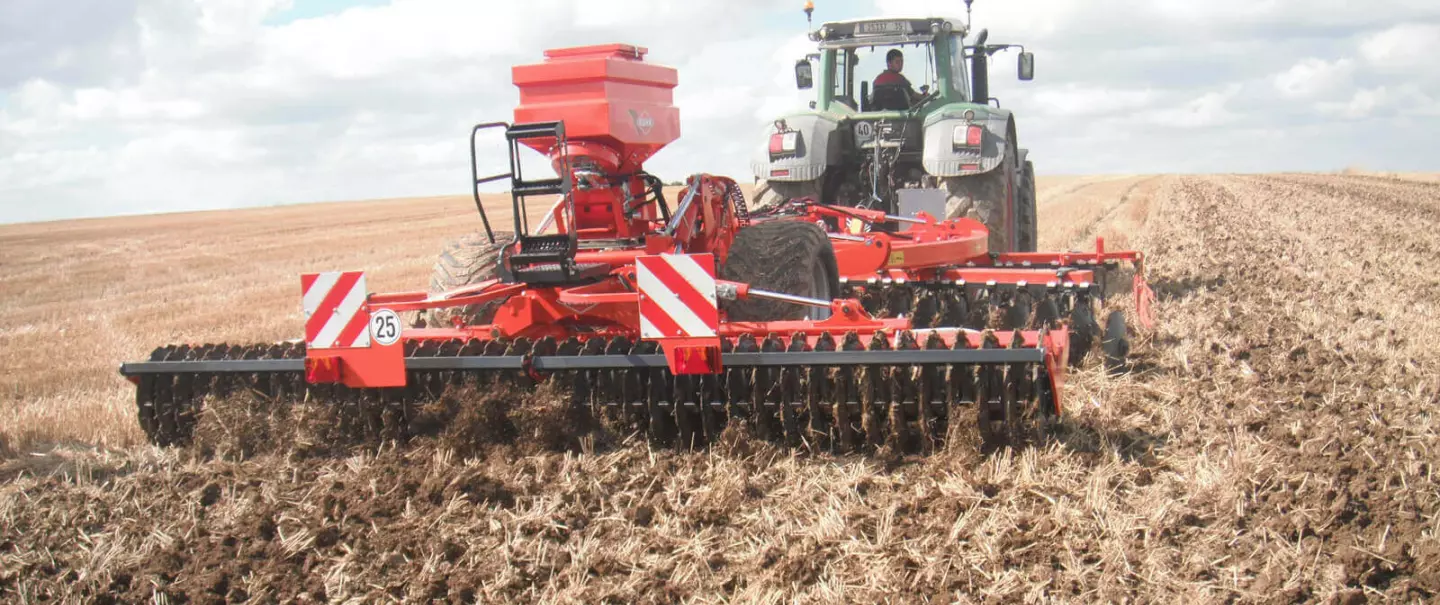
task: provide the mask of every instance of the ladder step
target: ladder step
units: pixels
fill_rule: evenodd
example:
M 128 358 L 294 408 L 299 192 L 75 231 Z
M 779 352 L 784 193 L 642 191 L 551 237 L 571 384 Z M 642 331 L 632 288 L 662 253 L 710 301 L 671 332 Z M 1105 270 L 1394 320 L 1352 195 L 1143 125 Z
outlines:
M 544 122 L 512 125 L 507 131 L 506 135 L 508 139 L 515 140 L 548 137 L 558 137 L 564 134 L 562 122 Z
M 515 183 L 512 190 L 514 194 L 527 196 L 532 195 L 556 195 L 564 193 L 564 180 L 557 178 L 552 179 L 547 179 L 524 181 Z

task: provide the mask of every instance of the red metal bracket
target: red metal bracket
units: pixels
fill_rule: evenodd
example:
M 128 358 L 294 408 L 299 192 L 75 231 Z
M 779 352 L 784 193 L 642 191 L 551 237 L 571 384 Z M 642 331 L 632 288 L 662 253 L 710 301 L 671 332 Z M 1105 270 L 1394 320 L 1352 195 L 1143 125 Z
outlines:
M 722 368 L 720 338 L 699 338 L 665 339 L 660 341 L 669 370 L 675 375 L 718 374 Z

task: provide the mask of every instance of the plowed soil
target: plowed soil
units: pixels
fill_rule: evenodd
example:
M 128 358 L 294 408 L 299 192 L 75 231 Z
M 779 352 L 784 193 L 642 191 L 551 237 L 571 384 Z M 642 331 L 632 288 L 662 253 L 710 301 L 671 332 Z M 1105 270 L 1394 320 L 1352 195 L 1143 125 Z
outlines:
M 10 324 L 39 327 L 0 334 L 6 365 L 0 469 L 0 601 L 220 601 L 737 602 L 1432 602 L 1440 597 L 1440 487 L 1436 480 L 1440 356 L 1434 341 L 1440 286 L 1433 267 L 1440 245 L 1440 185 L 1415 176 L 1295 175 L 1040 178 L 1041 249 L 1106 247 L 1143 249 L 1158 300 L 1156 328 L 1136 334 L 1132 372 L 1110 377 L 1091 365 L 1070 376 L 1066 420 L 1053 438 L 1035 447 L 986 455 L 962 444 L 929 458 L 847 457 L 788 451 L 737 436 L 708 451 L 693 454 L 584 437 L 545 393 L 457 393 L 448 403 L 454 421 L 415 443 L 341 446 L 327 436 L 334 410 L 303 409 L 282 417 L 255 402 L 234 399 L 207 418 L 196 446 L 165 450 L 141 445 L 115 364 L 177 339 L 285 337 L 296 296 L 292 279 L 317 248 L 284 243 L 331 233 L 322 206 L 157 219 L 116 232 L 103 221 L 54 225 L 48 246 L 45 227 L 0 227 L 6 295 L 0 309 Z M 409 233 L 410 239 L 327 239 L 322 264 L 405 256 L 381 269 L 375 289 L 422 288 L 440 239 L 469 227 L 439 217 L 464 212 L 463 199 L 364 205 L 347 217 L 351 231 Z M 267 318 L 248 328 L 196 310 L 182 289 L 154 293 L 162 271 L 224 302 L 222 281 L 241 285 L 251 313 Z M 131 277 L 92 278 L 86 303 L 54 293 L 73 279 L 42 268 L 49 257 L 78 272 L 89 263 L 129 261 Z M 56 342 L 62 329 L 101 337 L 75 366 Z M 144 319 L 104 300 L 145 306 Z M 65 401 L 65 413 L 46 417 L 47 402 Z M 15 367 L 63 369 L 15 374 Z

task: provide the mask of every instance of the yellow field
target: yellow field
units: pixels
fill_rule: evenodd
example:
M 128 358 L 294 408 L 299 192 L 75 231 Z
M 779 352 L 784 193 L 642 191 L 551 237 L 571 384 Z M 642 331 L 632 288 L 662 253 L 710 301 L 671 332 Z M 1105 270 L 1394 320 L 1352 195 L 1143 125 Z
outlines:
M 345 269 L 365 269 L 372 291 L 424 290 L 433 262 L 445 240 L 482 228 L 471 197 L 447 197 L 301 205 L 267 208 L 0 226 L 0 247 L 6 260 L 0 267 L 5 293 L 0 319 L 13 327 L 0 333 L 0 349 L 6 369 L 0 381 L 0 435 L 22 449 L 31 443 L 70 439 L 110 446 L 126 446 L 144 441 L 135 418 L 132 387 L 117 372 L 120 361 L 145 359 L 155 346 L 171 342 L 266 342 L 297 337 L 302 324 L 299 276 L 306 272 Z M 487 211 L 495 229 L 509 229 L 512 215 L 508 194 L 488 197 Z
M 326 452 L 306 424 L 239 460 L 223 452 L 247 435 L 229 420 L 265 418 L 264 407 L 238 409 L 214 421 L 209 444 L 167 450 L 142 445 L 129 384 L 116 374 L 117 365 L 170 342 L 264 341 L 300 335 L 299 273 L 344 268 L 366 269 L 376 291 L 423 288 L 441 241 L 479 227 L 470 199 L 458 197 L 305 206 L 0 227 L 2 394 L 0 412 L 0 600 L 92 600 L 97 597 L 346 601 L 425 600 L 620 603 L 731 602 L 1430 602 L 1440 597 L 1440 482 L 1436 482 L 1440 352 L 1433 344 L 1440 289 L 1432 268 L 1440 246 L 1440 183 L 1427 175 L 1263 175 L 1042 177 L 1038 185 L 1041 248 L 1133 247 L 1146 252 L 1159 324 L 1134 339 L 1135 372 L 1109 377 L 1092 364 L 1070 375 L 1065 419 L 1052 439 L 1036 447 L 987 455 L 963 445 L 925 459 L 804 454 L 742 439 L 689 453 L 626 442 L 575 454 L 546 444 L 556 430 L 532 412 L 546 394 L 460 394 L 464 404 L 512 417 L 528 441 L 489 440 L 479 420 L 431 444 Z M 502 201 L 491 200 L 495 225 L 508 226 Z

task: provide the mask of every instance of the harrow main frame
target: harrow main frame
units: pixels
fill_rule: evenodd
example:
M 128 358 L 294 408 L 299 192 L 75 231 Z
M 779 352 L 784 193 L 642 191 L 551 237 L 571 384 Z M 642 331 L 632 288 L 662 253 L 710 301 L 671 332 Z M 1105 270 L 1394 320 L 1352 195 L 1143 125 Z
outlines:
M 422 407 L 460 386 L 478 389 L 558 381 L 570 410 L 617 429 L 641 431 L 657 442 L 696 448 L 715 441 L 728 425 L 744 423 L 762 437 L 843 451 L 890 446 L 902 451 L 933 451 L 969 414 L 985 443 L 1013 442 L 1061 415 L 1065 368 L 1083 357 L 1098 333 L 1091 307 L 1091 284 L 1121 260 L 1135 263 L 1137 302 L 1147 295 L 1139 252 L 1106 252 L 1099 241 L 1095 253 L 988 254 L 985 225 L 967 218 L 940 220 L 924 213 L 903 217 L 797 199 L 751 215 L 737 184 L 727 177 L 693 174 L 673 213 L 641 162 L 678 135 L 678 116 L 668 101 L 674 70 L 643 63 L 644 49 L 616 45 L 548 51 L 546 63 L 514 69 L 522 100 L 515 123 L 476 125 L 471 134 L 475 201 L 496 259 L 484 278 L 445 291 L 378 293 L 368 291 L 362 271 L 301 275 L 305 339 L 271 344 L 165 346 L 119 370 L 135 384 L 139 423 L 153 442 L 169 445 L 188 441 L 209 398 L 248 389 L 280 403 L 331 402 L 344 408 L 340 422 L 388 437 L 405 438 Z M 715 279 L 732 257 L 756 250 L 732 250 L 740 231 L 770 221 L 792 221 L 780 227 L 819 242 L 814 254 L 833 258 L 837 295 L 815 298 L 768 283 Z M 718 302 L 760 299 L 825 309 L 824 319 L 732 321 Z M 478 192 L 480 183 L 509 178 L 516 226 L 513 241 L 502 242 L 491 228 Z M 502 126 L 509 144 L 511 173 L 480 178 L 474 152 L 477 133 Z M 526 146 L 548 156 L 559 178 L 526 180 L 517 155 Z M 559 196 L 540 229 L 530 231 L 525 199 L 535 195 Z M 454 309 L 450 325 L 400 325 L 399 314 Z M 1006 309 L 1004 322 L 989 319 L 991 308 Z M 626 74 L 601 90 L 589 84 Z

